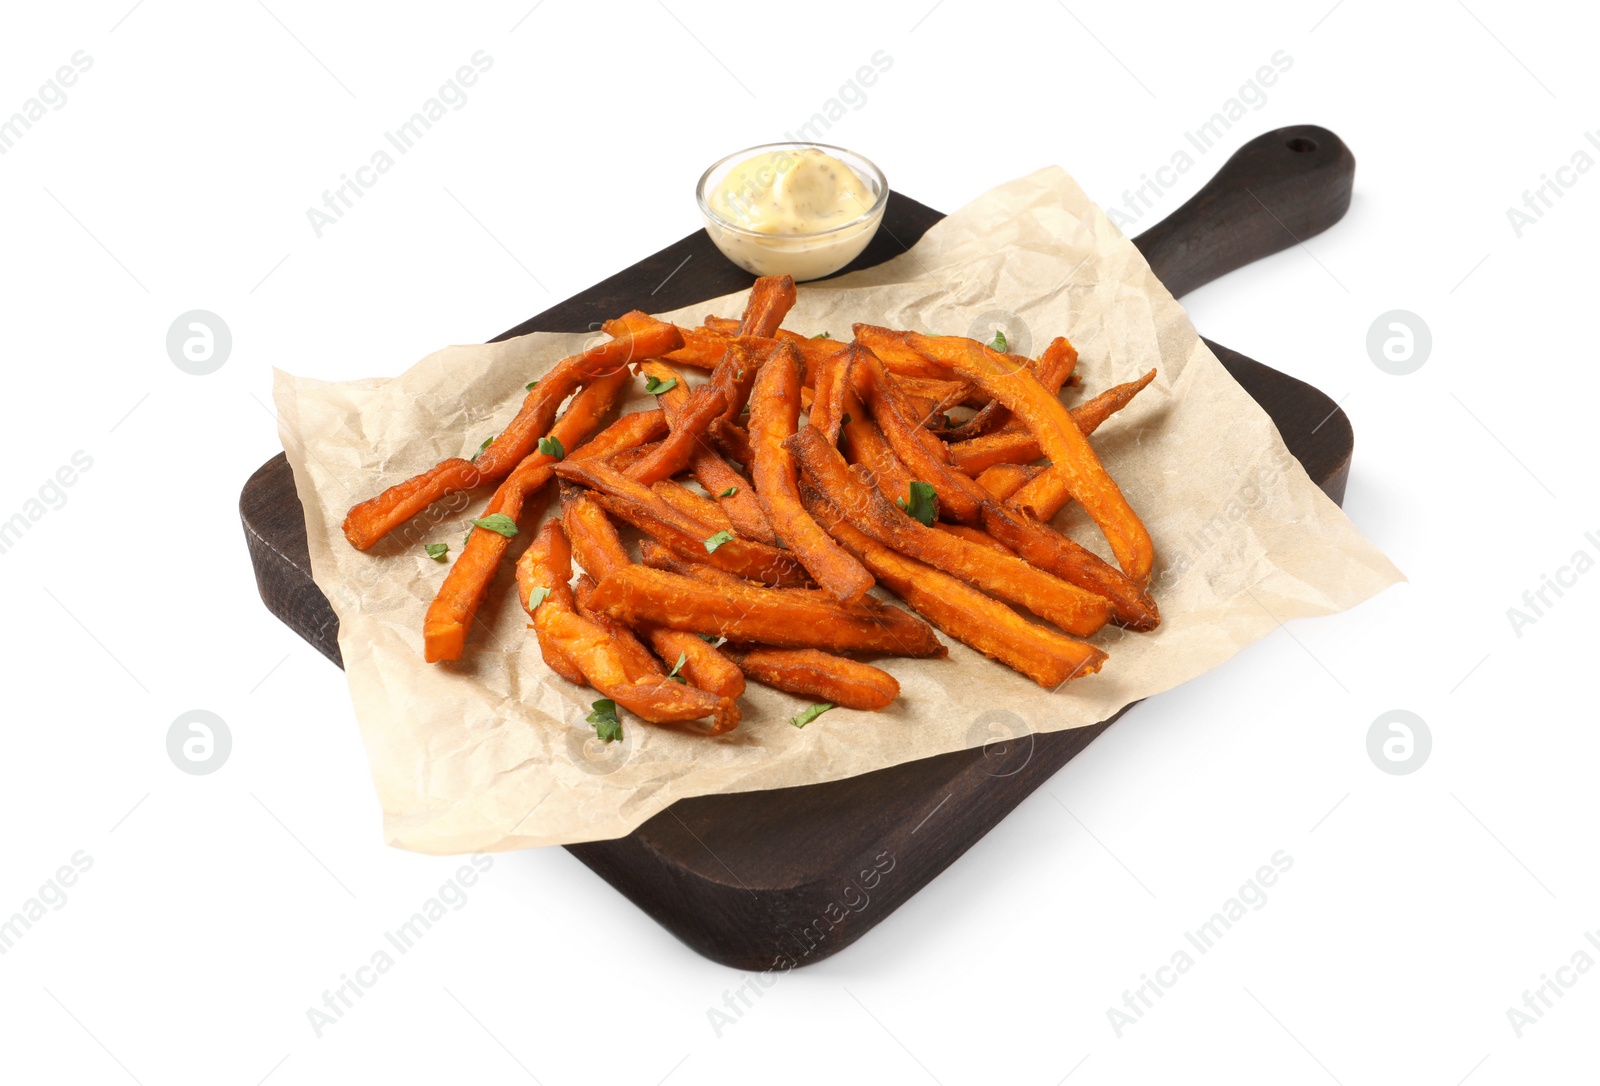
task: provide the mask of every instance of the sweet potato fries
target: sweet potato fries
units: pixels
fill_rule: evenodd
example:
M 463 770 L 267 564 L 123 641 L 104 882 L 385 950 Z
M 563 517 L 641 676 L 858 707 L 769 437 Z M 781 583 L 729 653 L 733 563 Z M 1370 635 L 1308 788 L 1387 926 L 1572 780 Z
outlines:
M 1060 391 L 1078 384 L 1076 349 L 1058 336 L 1033 360 L 967 339 L 857 324 L 848 343 L 781 327 L 797 297 L 793 281 L 783 277 L 757 280 L 741 318 L 708 317 L 698 328 L 679 327 L 633 311 L 604 324 L 610 340 L 558 363 L 529 389 L 514 419 L 472 459 L 454 456 L 352 508 L 343 527 L 351 545 L 365 551 L 442 499 L 497 483 L 426 612 L 421 646 L 427 662 L 459 661 L 472 644 L 476 614 L 516 550 L 515 588 L 546 666 L 563 680 L 599 691 L 592 720 L 601 739 L 620 736 L 617 706 L 651 723 L 720 734 L 737 726 L 747 680 L 819 701 L 790 721 L 801 727 L 828 706 L 884 710 L 900 697 L 896 677 L 856 656 L 938 658 L 949 652 L 936 629 L 1049 688 L 1100 670 L 1108 654 L 1086 640 L 1109 623 L 1146 631 L 1160 620 L 1147 586 L 1156 557 L 1151 537 L 1088 438 L 1152 382 L 1155 370 L 1068 409 Z M 1074 502 L 1104 537 L 1111 562 L 1056 529 L 1050 518 Z M 639 379 L 657 406 L 606 420 Z M 899 597 L 910 610 L 883 602 L 874 587 Z M 428 556 L 447 559 L 449 546 L 431 542 Z

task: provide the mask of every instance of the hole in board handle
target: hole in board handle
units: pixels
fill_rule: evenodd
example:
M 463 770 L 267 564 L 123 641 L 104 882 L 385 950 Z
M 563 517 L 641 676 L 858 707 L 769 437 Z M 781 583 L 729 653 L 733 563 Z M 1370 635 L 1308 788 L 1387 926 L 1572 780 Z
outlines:
M 1310 153 L 1317 150 L 1318 146 L 1316 141 L 1303 137 L 1296 137 L 1289 140 L 1286 144 L 1287 148 L 1296 153 Z

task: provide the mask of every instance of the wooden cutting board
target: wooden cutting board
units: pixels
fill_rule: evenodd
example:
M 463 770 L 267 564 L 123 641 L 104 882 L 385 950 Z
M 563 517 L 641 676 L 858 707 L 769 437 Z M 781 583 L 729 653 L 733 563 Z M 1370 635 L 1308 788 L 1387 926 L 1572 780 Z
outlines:
M 573 854 L 689 946 L 713 960 L 746 970 L 785 969 L 818 961 L 853 943 L 941 872 L 1118 718 L 1091 727 L 1016 737 L 827 784 L 681 800 L 622 839 L 567 846 Z M 1134 240 L 1160 279 L 1176 296 L 1324 230 L 1344 215 L 1351 197 L 1355 159 L 1336 135 L 1320 127 L 1298 126 L 1269 132 L 1244 146 L 1192 200 Z M 337 664 L 337 618 L 311 577 L 303 514 L 285 456 L 278 454 L 248 479 L 241 496 L 241 518 L 261 595 L 269 610 Z M 753 278 L 724 259 L 699 231 L 499 336 L 498 340 L 534 331 L 583 332 L 628 309 L 666 311 L 748 288 Z M 1291 452 L 1334 501 L 1342 500 L 1354 440 L 1348 420 L 1329 396 L 1295 379 L 1207 340 L 1228 371 L 1271 416 Z M 850 269 L 878 264 L 912 246 L 942 214 L 895 192 L 877 237 Z

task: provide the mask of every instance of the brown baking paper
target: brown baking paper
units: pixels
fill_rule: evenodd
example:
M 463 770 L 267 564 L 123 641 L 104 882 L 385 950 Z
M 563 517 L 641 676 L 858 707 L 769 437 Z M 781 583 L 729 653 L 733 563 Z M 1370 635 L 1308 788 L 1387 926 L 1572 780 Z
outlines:
M 1153 588 L 1164 622 L 1148 635 L 1109 629 L 1095 639 L 1111 653 L 1102 673 L 1048 691 L 951 639 L 948 659 L 881 661 L 902 685 L 901 699 L 880 714 L 833 709 L 801 730 L 787 722 L 809 702 L 752 683 L 742 700 L 743 724 L 715 740 L 623 717 L 624 740 L 602 745 L 585 719 L 598 693 L 560 680 L 547 669 L 513 595 L 508 561 L 459 663 L 424 664 L 420 627 L 447 567 L 424 556 L 422 541 L 449 543 L 453 560 L 486 492 L 438 515 L 425 536 L 391 537 L 365 554 L 348 546 L 339 527 L 349 506 L 448 457 L 467 455 L 514 416 L 526 385 L 593 337 L 536 333 L 499 344 L 451 347 L 428 356 L 397 378 L 334 383 L 277 373 L 275 389 L 283 440 L 305 511 L 313 574 L 340 619 L 339 642 L 391 844 L 431 854 L 507 849 L 620 837 L 681 797 L 823 782 L 1017 735 L 1087 726 L 1218 665 L 1291 618 L 1340 612 L 1403 578 L 1305 474 L 1262 409 L 1228 375 L 1135 248 L 1063 171 L 1051 168 L 999 187 L 937 225 L 907 254 L 875 268 L 802 288 L 786 327 L 846 338 L 854 321 L 989 338 L 998 324 L 1019 353 L 1037 352 L 1053 335 L 1066 334 L 1081 352 L 1082 398 L 1157 368 L 1156 381 L 1097 432 L 1093 443 L 1153 536 L 1158 560 Z M 738 316 L 745 298 L 735 294 L 664 315 L 690 325 L 709 313 Z M 1108 553 L 1097 531 L 1069 509 L 1059 523 L 1103 555 Z M 653 406 L 640 382 L 624 410 Z

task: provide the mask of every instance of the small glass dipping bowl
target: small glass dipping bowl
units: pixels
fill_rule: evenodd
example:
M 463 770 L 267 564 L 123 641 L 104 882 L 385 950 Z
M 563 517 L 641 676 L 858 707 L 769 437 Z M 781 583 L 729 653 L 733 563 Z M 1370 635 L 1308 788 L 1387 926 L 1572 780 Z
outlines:
M 862 252 L 880 227 L 890 192 L 883 172 L 870 160 L 840 147 L 815 143 L 795 142 L 760 145 L 728 155 L 708 168 L 698 182 L 696 195 L 707 233 L 725 256 L 740 267 L 758 276 L 791 275 L 797 282 L 826 277 L 849 263 Z M 733 168 L 749 159 L 765 153 L 804 149 L 817 149 L 845 163 L 874 197 L 872 204 L 853 220 L 818 232 L 795 234 L 772 234 L 750 230 L 719 215 L 707 200 Z

